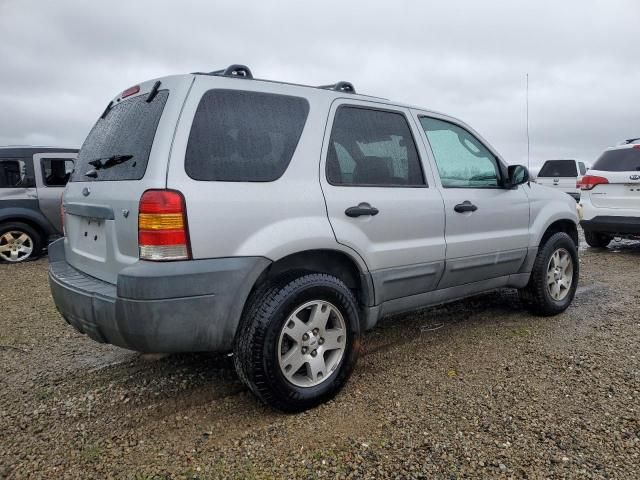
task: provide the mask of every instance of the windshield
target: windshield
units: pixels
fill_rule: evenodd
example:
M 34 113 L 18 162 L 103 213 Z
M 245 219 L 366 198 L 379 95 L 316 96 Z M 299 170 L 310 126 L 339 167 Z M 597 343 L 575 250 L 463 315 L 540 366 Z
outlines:
M 605 151 L 594 164 L 593 169 L 594 170 L 619 172 L 630 171 L 640 171 L 640 149 L 633 147 L 634 148 L 629 148 Z
M 120 102 L 107 111 L 95 124 L 80 150 L 71 182 L 130 180 L 140 180 L 144 175 L 159 121 L 168 97 L 168 90 L 161 90 L 151 102 L 146 101 L 148 95 L 142 95 Z M 95 168 L 99 164 L 104 164 L 112 158 L 109 168 Z M 126 161 L 121 160 L 126 157 Z

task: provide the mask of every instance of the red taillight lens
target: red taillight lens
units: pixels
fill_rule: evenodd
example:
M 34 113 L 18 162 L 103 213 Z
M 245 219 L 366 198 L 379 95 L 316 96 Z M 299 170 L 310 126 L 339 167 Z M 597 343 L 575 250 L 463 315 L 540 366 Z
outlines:
M 138 222 L 140 258 L 144 260 L 162 261 L 175 260 L 186 260 L 191 259 L 185 202 L 181 192 L 169 190 L 148 190 L 143 195 L 140 201 Z
M 581 180 L 577 182 L 577 188 L 580 188 L 582 190 L 592 190 L 595 186 L 603 184 L 608 184 L 609 182 L 607 178 L 599 176 L 591 175 L 584 175 Z
M 135 94 L 139 92 L 140 91 L 140 87 L 137 85 L 132 87 L 131 87 L 122 92 L 121 97 L 123 99 Z

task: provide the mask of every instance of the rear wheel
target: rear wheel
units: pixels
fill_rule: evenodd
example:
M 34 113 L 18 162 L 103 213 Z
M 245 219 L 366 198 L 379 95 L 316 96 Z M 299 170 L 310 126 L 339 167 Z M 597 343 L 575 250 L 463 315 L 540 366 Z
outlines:
M 243 381 L 260 399 L 275 409 L 287 412 L 297 412 L 313 407 L 332 398 L 347 381 L 355 365 L 359 349 L 360 329 L 356 300 L 347 286 L 338 278 L 324 274 L 302 274 L 296 278 L 284 280 L 259 290 L 249 301 L 237 335 L 234 353 L 236 370 Z
M 561 313 L 571 304 L 578 284 L 579 270 L 577 247 L 569 235 L 563 232 L 559 232 L 552 235 L 545 244 L 540 246 L 528 284 L 525 288 L 520 290 L 520 296 L 529 310 L 538 315 L 549 316 Z
M 588 245 L 594 248 L 605 248 L 609 245 L 613 238 L 613 237 L 607 234 L 598 232 L 588 231 L 584 231 L 585 239 Z
M 11 222 L 0 225 L 0 261 L 10 263 L 16 263 L 28 260 L 36 257 L 40 254 L 42 247 L 42 241 L 40 235 L 29 225 L 19 222 Z

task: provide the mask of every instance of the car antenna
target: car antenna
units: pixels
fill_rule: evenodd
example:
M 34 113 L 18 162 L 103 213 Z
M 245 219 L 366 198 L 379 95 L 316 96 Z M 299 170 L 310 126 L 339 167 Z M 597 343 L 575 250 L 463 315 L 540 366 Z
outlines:
M 526 125 L 527 147 L 527 168 L 530 172 L 530 144 L 529 121 L 529 75 L 530 74 L 526 73 Z

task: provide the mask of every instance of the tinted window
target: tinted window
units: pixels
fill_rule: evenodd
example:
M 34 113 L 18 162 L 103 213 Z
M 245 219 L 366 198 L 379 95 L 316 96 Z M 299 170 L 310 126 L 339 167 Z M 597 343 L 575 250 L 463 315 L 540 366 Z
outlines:
M 605 151 L 598 159 L 592 167 L 593 170 L 608 171 L 640 171 L 640 149 L 635 147 L 631 148 Z
M 443 187 L 448 188 L 494 188 L 500 186 L 500 168 L 498 160 L 482 143 L 466 130 L 452 123 L 428 117 L 421 117 L 420 121 L 429 141 L 437 166 Z
M 74 167 L 74 162 L 72 159 L 54 158 L 44 158 L 41 160 L 43 181 L 46 186 L 65 186 L 69 179 Z
M 538 177 L 577 177 L 578 175 L 576 167 L 576 162 L 573 160 L 547 160 L 539 172 Z
M 206 92 L 199 103 L 190 133 L 185 160 L 185 169 L 188 175 L 195 180 L 264 182 L 276 180 L 283 174 L 290 162 L 302 133 L 309 110 L 307 100 L 298 97 L 243 91 L 218 89 Z
M 24 169 L 21 162 L 17 160 L 0 160 L 0 188 L 20 187 L 24 178 Z
M 401 186 L 408 187 L 425 185 L 418 154 L 407 120 L 403 114 L 355 107 L 340 107 L 336 113 L 331 134 L 326 167 L 327 179 L 331 184 L 349 186 Z
M 147 95 L 141 95 L 121 102 L 112 107 L 105 116 L 97 121 L 80 150 L 76 163 L 76 167 L 71 179 L 72 182 L 83 181 L 140 180 L 144 175 L 158 124 L 168 97 L 168 90 L 160 90 L 152 102 L 146 102 Z M 95 167 L 88 163 L 99 158 L 105 160 L 113 156 L 128 156 L 132 156 L 129 160 L 104 169 L 97 170 L 97 178 L 91 178 L 84 175 Z
M 582 162 L 580 162 L 578 163 L 580 175 L 585 175 L 586 173 L 586 167 L 584 163 Z

